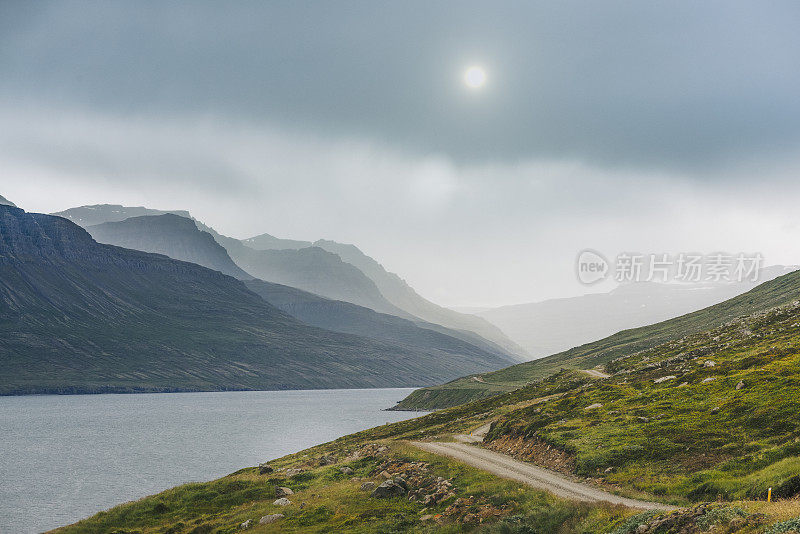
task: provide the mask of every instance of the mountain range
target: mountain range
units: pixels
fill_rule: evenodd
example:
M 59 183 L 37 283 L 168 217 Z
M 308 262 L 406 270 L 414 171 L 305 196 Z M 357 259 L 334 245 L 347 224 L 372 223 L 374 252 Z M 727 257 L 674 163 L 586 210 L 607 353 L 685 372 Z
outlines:
M 235 264 L 226 251 L 209 233 L 200 229 L 194 220 L 169 213 L 162 215 L 133 217 L 120 221 L 91 226 L 87 229 L 97 241 L 126 248 L 162 254 L 178 260 L 188 261 L 245 280 L 248 288 L 279 309 L 308 324 L 334 331 L 359 335 L 372 339 L 410 345 L 427 351 L 442 351 L 477 358 L 479 367 L 490 361 L 495 366 L 516 362 L 502 351 L 488 343 L 471 343 L 462 339 L 462 333 L 436 325 L 377 312 L 372 309 L 346 302 L 326 298 L 297 288 L 256 279 L 243 271 Z M 466 367 L 473 367 L 472 363 L 465 362 Z M 224 243 L 231 238 L 223 238 Z
M 154 254 L 98 243 L 84 229 L 61 217 L 28 213 L 8 205 L 0 206 L 0 394 L 231 390 L 409 386 L 429 383 L 462 373 L 465 366 L 496 368 L 501 365 L 496 357 L 472 347 L 470 352 L 425 349 L 409 344 L 392 343 L 313 327 L 272 306 L 238 279 L 198 265 Z
M 265 234 L 242 240 L 231 238 L 196 220 L 185 210 L 163 210 L 107 204 L 76 207 L 52 214 L 67 218 L 86 228 L 105 222 L 116 222 L 139 216 L 155 216 L 170 213 L 195 220 L 198 228 L 211 234 L 217 242 L 225 248 L 233 261 L 242 269 L 251 275 L 260 279 L 293 287 L 328 298 L 353 303 L 380 312 L 421 322 L 429 328 L 442 328 L 444 332 L 490 351 L 512 354 L 519 362 L 528 359 L 524 350 L 510 339 L 498 328 L 482 318 L 457 312 L 431 303 L 419 295 L 397 275 L 386 271 L 378 262 L 361 252 L 357 247 L 324 240 L 314 242 L 284 239 Z

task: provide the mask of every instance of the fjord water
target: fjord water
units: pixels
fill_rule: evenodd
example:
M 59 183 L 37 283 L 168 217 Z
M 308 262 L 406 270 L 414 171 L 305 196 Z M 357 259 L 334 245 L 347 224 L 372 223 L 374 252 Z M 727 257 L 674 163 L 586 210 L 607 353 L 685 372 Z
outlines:
M 0 533 L 34 533 L 70 523 L 101 510 L 187 482 L 209 480 L 356 431 L 417 416 L 419 413 L 381 411 L 407 396 L 413 389 L 365 389 L 357 390 L 332 390 L 102 395 L 0 397 Z

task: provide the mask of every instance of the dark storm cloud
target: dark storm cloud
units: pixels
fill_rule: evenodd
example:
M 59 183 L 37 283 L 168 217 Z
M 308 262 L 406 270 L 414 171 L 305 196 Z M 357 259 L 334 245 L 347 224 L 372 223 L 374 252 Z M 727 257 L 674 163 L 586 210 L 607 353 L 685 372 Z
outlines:
M 790 2 L 374 2 L 156 2 L 76 2 L 38 3 L 5 1 L 0 6 L 0 98 L 6 106 L 22 102 L 131 115 L 203 115 L 262 122 L 333 137 L 359 137 L 421 154 L 439 153 L 461 162 L 517 160 L 532 158 L 572 158 L 600 165 L 696 168 L 748 155 L 792 150 L 800 139 L 800 31 L 800 7 Z M 480 93 L 469 93 L 460 83 L 461 70 L 473 61 L 486 66 L 490 83 Z

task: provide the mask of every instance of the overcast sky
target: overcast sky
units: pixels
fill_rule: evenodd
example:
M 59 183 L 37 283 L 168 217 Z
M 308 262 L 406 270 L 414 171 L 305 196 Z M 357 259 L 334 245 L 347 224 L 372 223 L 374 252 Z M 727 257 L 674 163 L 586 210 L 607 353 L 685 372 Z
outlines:
M 619 252 L 762 252 L 768 263 L 800 263 L 800 173 L 800 5 L 795 2 L 376 2 L 34 2 L 0 1 L 0 193 L 29 211 L 50 212 L 81 204 L 114 203 L 186 210 L 221 232 L 241 238 L 265 232 L 282 237 L 352 242 L 409 281 L 423 295 L 444 305 L 498 305 L 585 293 L 573 274 L 576 253 L 590 247 L 612 257 Z M 468 89 L 462 78 L 469 65 L 481 65 L 488 79 L 481 89 Z

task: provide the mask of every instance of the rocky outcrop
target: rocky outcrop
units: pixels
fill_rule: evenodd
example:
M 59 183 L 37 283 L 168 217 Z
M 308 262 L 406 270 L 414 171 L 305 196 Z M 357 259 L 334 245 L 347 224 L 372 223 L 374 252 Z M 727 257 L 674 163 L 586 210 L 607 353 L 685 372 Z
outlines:
M 388 498 L 404 496 L 407 492 L 407 485 L 400 479 L 394 480 L 389 478 L 374 489 L 371 495 L 374 498 Z

